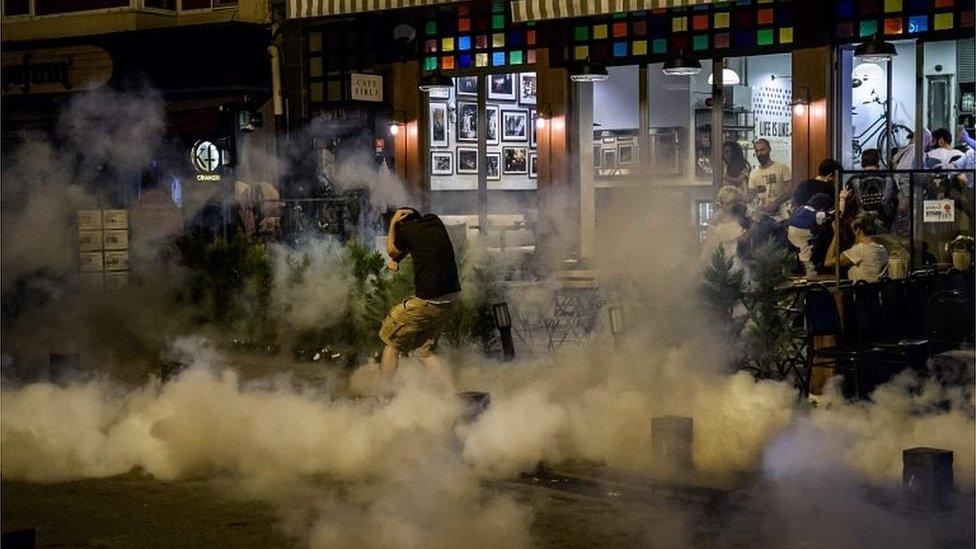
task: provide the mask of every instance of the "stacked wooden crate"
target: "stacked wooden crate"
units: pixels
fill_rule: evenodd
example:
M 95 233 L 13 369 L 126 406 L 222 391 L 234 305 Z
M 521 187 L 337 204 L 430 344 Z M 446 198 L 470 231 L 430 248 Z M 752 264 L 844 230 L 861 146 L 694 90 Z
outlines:
M 123 209 L 108 209 L 104 210 L 78 210 L 78 240 L 79 270 L 83 285 L 90 288 L 115 288 L 127 286 L 129 278 L 129 240 L 128 211 Z

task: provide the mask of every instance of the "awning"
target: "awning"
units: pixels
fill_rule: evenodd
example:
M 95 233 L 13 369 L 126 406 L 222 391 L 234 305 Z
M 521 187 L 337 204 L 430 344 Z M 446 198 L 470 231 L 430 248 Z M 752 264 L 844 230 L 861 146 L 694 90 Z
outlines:
M 512 13 L 513 21 L 520 22 L 576 17 L 583 17 L 623 12 L 647 10 L 703 4 L 709 4 L 713 0 L 512 0 Z
M 286 17 L 290 19 L 314 17 L 323 17 L 344 15 L 382 10 L 410 8 L 428 6 L 456 2 L 460 0 L 287 0 L 287 6 Z

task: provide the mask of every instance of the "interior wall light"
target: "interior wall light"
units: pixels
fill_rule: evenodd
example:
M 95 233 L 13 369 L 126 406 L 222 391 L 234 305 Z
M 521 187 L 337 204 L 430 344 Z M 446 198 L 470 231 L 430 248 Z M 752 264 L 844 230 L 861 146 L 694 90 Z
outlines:
M 393 111 L 390 116 L 390 123 L 388 129 L 389 134 L 394 137 L 398 136 L 406 122 L 406 113 L 403 111 Z
M 542 104 L 537 107 L 535 125 L 538 130 L 542 130 L 546 128 L 548 121 L 551 116 L 551 112 L 548 104 Z

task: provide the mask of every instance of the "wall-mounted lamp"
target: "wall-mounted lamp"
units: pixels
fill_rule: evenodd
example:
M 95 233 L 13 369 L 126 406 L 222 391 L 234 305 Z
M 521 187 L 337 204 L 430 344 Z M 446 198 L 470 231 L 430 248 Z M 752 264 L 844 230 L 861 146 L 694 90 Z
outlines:
M 390 136 L 397 137 L 401 131 L 402 127 L 406 124 L 406 113 L 403 111 L 393 111 L 390 116 L 390 123 L 388 129 Z
M 804 96 L 794 97 L 791 103 L 792 110 L 795 116 L 801 117 L 807 114 L 810 103 L 810 93 L 809 89 L 805 87 L 799 88 L 805 91 L 803 95 Z
M 543 130 L 546 128 L 548 121 L 551 117 L 551 110 L 548 104 L 542 104 L 537 106 L 536 112 L 536 116 L 535 125 L 538 130 Z

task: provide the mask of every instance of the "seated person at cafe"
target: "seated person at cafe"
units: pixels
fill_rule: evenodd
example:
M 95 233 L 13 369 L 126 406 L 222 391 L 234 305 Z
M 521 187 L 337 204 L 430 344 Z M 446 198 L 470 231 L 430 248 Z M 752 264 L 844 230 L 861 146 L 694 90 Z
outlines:
M 834 237 L 828 249 L 824 266 L 833 267 L 838 263 L 842 266 L 849 266 L 848 278 L 854 281 L 863 280 L 869 282 L 876 282 L 887 271 L 888 252 L 883 246 L 873 241 L 872 236 L 877 232 L 879 224 L 877 216 L 874 212 L 862 212 L 851 222 L 856 244 L 838 255 L 838 237 Z
M 750 234 L 749 228 L 752 226 L 746 215 L 745 197 L 741 190 L 731 185 L 723 186 L 718 192 L 715 201 L 715 210 L 709 221 L 699 261 L 700 265 L 704 267 L 711 264 L 712 257 L 719 248 L 723 249 L 725 257 L 733 259 L 733 269 L 742 269 L 739 250 L 746 245 Z
M 804 269 L 804 275 L 809 278 L 817 274 L 815 264 L 813 260 L 814 247 L 824 233 L 829 234 L 829 223 L 832 219 L 833 200 L 825 193 L 819 193 L 810 198 L 808 202 L 794 211 L 789 221 L 788 228 L 788 241 L 799 250 L 798 257 Z

